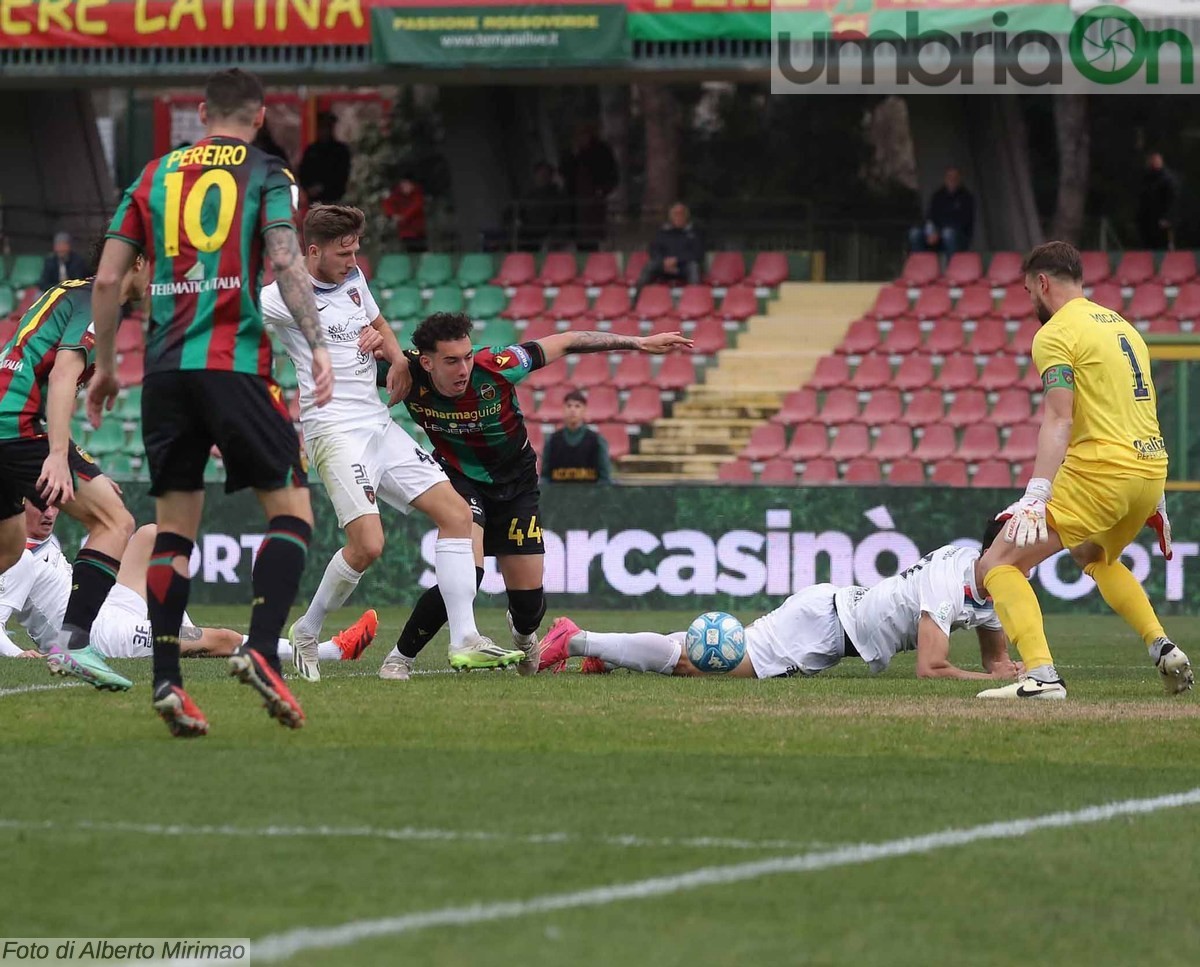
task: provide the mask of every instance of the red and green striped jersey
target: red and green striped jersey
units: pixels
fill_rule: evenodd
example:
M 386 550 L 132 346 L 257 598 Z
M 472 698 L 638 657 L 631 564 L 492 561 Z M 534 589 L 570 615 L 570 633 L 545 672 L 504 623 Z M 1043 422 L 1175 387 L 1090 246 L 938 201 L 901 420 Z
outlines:
M 457 398 L 442 396 L 434 387 L 429 375 L 420 365 L 418 351 L 407 351 L 413 383 L 405 404 L 414 421 L 426 431 L 440 463 L 475 481 L 499 484 L 510 483 L 534 467 L 525 454 L 531 454 L 523 416 L 515 392 L 516 385 L 544 363 L 541 348 L 535 342 L 503 348 L 476 348 L 470 382 L 465 392 Z
M 107 234 L 136 246 L 152 263 L 150 322 L 146 354 L 146 372 L 207 369 L 271 376 L 272 350 L 262 322 L 259 299 L 264 262 L 264 232 L 278 226 L 292 227 L 298 194 L 293 177 L 281 160 L 235 138 L 210 137 L 149 162 L 126 192 Z
M 49 377 L 60 350 L 76 350 L 85 354 L 85 369 L 80 378 L 80 386 L 90 377 L 94 355 L 94 332 L 91 309 L 92 279 L 65 281 L 46 291 L 21 318 L 16 334 L 0 351 L 0 441 L 46 436 L 45 409 Z

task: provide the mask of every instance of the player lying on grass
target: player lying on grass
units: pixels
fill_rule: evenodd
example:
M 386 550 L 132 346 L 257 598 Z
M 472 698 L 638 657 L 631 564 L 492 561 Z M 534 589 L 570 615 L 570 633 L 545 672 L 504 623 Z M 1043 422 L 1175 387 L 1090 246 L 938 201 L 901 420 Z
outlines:
M 54 640 L 63 621 L 73 572 L 52 532 L 58 515 L 56 507 L 41 511 L 29 504 L 26 509 L 27 548 L 16 565 L 0 577 L 0 657 L 39 657 L 38 650 L 21 650 L 4 632 L 8 620 L 13 614 L 36 644 Z M 111 589 L 94 622 L 91 637 L 92 646 L 107 658 L 147 658 L 152 656 L 151 633 L 147 613 L 145 578 L 156 533 L 156 525 L 145 525 L 136 532 L 125 550 L 116 584 Z M 183 657 L 229 657 L 247 638 L 232 629 L 197 627 L 186 613 L 180 638 Z M 378 623 L 375 611 L 368 611 L 352 626 L 320 646 L 322 657 L 333 660 L 356 660 L 373 640 Z M 291 645 L 281 639 L 280 654 L 289 658 Z
M 1007 641 L 991 602 L 981 590 L 980 551 L 948 544 L 935 550 L 904 571 L 869 588 L 818 584 L 793 594 L 780 607 L 745 627 L 746 657 L 729 673 L 735 677 L 758 678 L 816 675 L 848 658 L 860 658 L 874 674 L 884 671 L 896 653 L 915 650 L 917 677 L 967 679 L 1015 679 L 1021 670 L 1008 656 Z M 614 667 L 666 675 L 693 676 L 705 674 L 691 663 L 683 646 L 685 633 L 599 633 L 582 630 L 568 618 L 558 618 L 542 642 L 541 667 L 561 670 L 569 656 L 585 657 L 585 671 L 598 672 Z M 950 632 L 963 628 L 977 630 L 983 673 L 960 668 L 949 662 Z M 986 549 L 1005 523 L 992 521 L 984 535 Z
M 508 594 L 508 621 L 521 675 L 538 671 L 538 628 L 547 608 L 543 588 L 544 555 L 536 454 L 529 442 L 515 387 L 531 373 L 570 354 L 634 351 L 657 355 L 690 348 L 693 341 L 676 332 L 640 337 L 588 331 L 564 332 L 506 347 L 475 347 L 471 319 L 464 314 L 436 313 L 424 320 L 413 333 L 414 350 L 406 353 L 408 367 L 388 370 L 389 387 L 400 393 L 415 422 L 425 430 L 455 490 L 467 500 L 473 516 L 474 559 L 477 583 L 482 581 L 484 556 L 495 556 Z M 415 656 L 446 622 L 446 609 L 437 585 L 423 593 L 379 674 L 394 681 L 408 679 Z
M 307 452 L 321 478 L 345 536 L 345 545 L 332 556 L 306 612 L 290 628 L 295 668 L 306 680 L 319 681 L 318 642 L 327 612 L 343 605 L 358 584 L 364 572 L 383 553 L 384 533 L 377 500 L 407 514 L 410 506 L 428 515 L 439 531 L 435 549 L 435 572 L 450 626 L 450 665 L 485 669 L 519 657 L 479 634 L 472 609 L 476 593 L 471 512 L 436 461 L 393 421 L 376 388 L 376 355 L 395 364 L 404 360 L 398 341 L 374 301 L 356 257 L 366 222 L 363 212 L 355 207 L 327 205 L 310 208 L 304 220 L 305 265 L 314 291 L 337 386 L 335 397 L 324 407 L 316 406 L 311 350 L 274 282 L 262 290 L 261 303 L 264 320 L 274 328 L 295 364 L 299 388 L 300 416 Z M 390 381 L 394 384 L 407 367 L 397 367 Z

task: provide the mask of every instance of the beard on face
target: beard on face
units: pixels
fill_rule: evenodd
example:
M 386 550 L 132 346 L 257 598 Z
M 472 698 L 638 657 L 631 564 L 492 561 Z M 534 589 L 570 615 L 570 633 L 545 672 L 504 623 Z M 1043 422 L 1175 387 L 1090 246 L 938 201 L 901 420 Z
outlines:
M 1034 306 L 1037 317 L 1040 323 L 1044 325 L 1050 320 L 1054 313 L 1049 306 L 1039 294 L 1034 296 Z

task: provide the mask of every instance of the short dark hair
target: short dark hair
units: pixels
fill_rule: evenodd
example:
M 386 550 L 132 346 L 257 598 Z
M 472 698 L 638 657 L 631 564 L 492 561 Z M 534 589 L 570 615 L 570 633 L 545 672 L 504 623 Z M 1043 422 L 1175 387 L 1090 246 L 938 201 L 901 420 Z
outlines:
M 1026 256 L 1022 265 L 1022 276 L 1044 274 L 1076 282 L 1082 282 L 1083 274 L 1080 252 L 1070 243 L 1059 241 L 1050 241 L 1036 247 Z
M 577 402 L 583 405 L 587 406 L 587 397 L 580 389 L 574 388 L 565 394 L 563 401 L 564 405 L 569 402 Z
M 442 341 L 453 341 L 470 337 L 473 333 L 473 323 L 469 316 L 464 313 L 436 312 L 424 319 L 415 329 L 412 335 L 413 346 L 423 353 L 436 353 L 437 344 Z
M 981 544 L 981 551 L 986 551 L 1000 534 L 1006 525 L 1009 518 L 1007 517 L 989 519 L 984 531 Z
M 366 226 L 366 216 L 361 210 L 354 206 L 317 204 L 310 208 L 305 216 L 303 230 L 305 244 L 321 245 L 351 237 L 359 238 L 364 234 Z
M 207 112 L 210 117 L 223 119 L 238 116 L 238 120 L 253 121 L 253 116 L 264 103 L 263 86 L 255 74 L 237 68 L 215 72 L 207 80 L 205 88 L 205 103 Z

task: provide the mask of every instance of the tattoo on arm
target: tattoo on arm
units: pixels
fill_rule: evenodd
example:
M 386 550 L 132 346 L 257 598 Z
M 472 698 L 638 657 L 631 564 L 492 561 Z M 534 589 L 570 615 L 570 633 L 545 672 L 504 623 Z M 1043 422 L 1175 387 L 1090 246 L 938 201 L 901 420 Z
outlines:
M 180 642 L 189 641 L 196 641 L 201 639 L 203 635 L 203 630 L 195 626 L 182 625 L 178 637 Z
M 597 352 L 623 350 L 631 350 L 639 348 L 637 338 L 610 333 L 594 331 L 585 331 L 571 334 L 572 338 L 568 348 L 568 352 L 585 354 Z
M 309 346 L 315 349 L 325 345 L 324 333 L 319 321 L 319 317 L 308 274 L 294 229 L 280 226 L 267 230 L 266 235 L 267 255 L 275 269 L 280 295 Z

